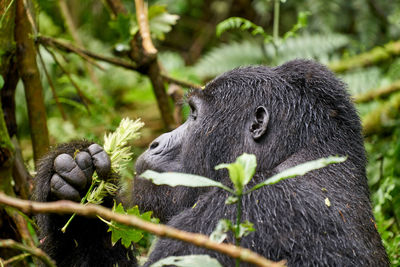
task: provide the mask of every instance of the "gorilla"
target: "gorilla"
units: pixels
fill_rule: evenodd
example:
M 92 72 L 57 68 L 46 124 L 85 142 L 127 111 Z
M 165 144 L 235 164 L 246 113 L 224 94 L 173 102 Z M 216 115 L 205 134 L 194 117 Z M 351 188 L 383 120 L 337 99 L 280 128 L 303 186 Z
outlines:
M 140 178 L 140 174 L 148 169 L 163 172 L 171 171 L 202 175 L 231 186 L 227 170 L 214 170 L 216 164 L 233 162 L 243 152 L 255 154 L 257 158 L 257 170 L 250 186 L 286 169 L 305 162 L 332 155 L 348 156 L 344 163 L 331 165 L 253 192 L 242 199 L 243 214 L 241 219 L 253 222 L 256 231 L 242 239 L 241 245 L 254 251 L 271 260 L 287 260 L 288 266 L 388 266 L 388 259 L 375 225 L 371 207 L 365 169 L 366 159 L 361 130 L 360 120 L 344 85 L 324 66 L 309 60 L 294 60 L 280 66 L 271 68 L 262 66 L 242 67 L 223 74 L 207 84 L 203 90 L 191 90 L 187 99 L 191 112 L 186 122 L 176 129 L 155 139 L 136 162 L 137 174 L 129 200 L 124 202 L 125 206 L 138 205 L 142 213 L 150 210 L 164 223 L 182 230 L 210 235 L 220 219 L 235 219 L 236 205 L 225 205 L 228 193 L 218 188 L 195 188 L 159 186 Z M 113 247 L 105 224 L 96 219 L 78 217 L 74 219 L 65 234 L 60 231 L 68 217 L 55 214 L 37 215 L 37 221 L 40 228 L 42 248 L 61 266 L 136 266 L 135 250 L 125 249 L 119 242 Z M 60 145 L 41 160 L 36 178 L 35 199 L 42 202 L 63 199 L 79 201 L 87 189 L 94 169 L 103 177 L 110 175 L 110 160 L 99 145 L 86 141 L 80 141 Z M 215 258 L 224 266 L 234 266 L 234 260 L 224 255 L 176 240 L 159 239 L 144 266 L 168 256 L 199 254 L 207 254 Z M 109 197 L 103 205 L 110 206 L 113 200 Z M 233 236 L 228 236 L 226 242 L 233 242 Z M 75 150 L 82 151 L 74 157 Z M 330 206 L 324 202 L 328 197 Z

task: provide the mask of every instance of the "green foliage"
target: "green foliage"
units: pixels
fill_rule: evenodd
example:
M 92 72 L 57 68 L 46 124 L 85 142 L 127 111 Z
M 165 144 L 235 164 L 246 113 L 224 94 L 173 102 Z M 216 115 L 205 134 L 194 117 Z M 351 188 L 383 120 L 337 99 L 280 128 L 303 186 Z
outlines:
M 111 240 L 114 246 L 120 239 L 122 244 L 128 249 L 132 243 L 138 243 L 144 237 L 145 233 L 143 230 L 139 229 L 129 226 L 113 221 L 109 222 L 103 219 L 101 220 L 106 223 L 109 227 L 108 232 L 111 232 Z M 121 203 L 120 202 L 117 206 L 115 202 L 112 211 L 117 213 L 129 215 L 133 215 L 146 221 L 158 223 L 158 219 L 151 219 L 152 211 L 150 211 L 140 214 L 138 206 L 135 206 L 125 211 Z
M 209 267 L 222 267 L 222 265 L 215 259 L 207 255 L 189 255 L 187 256 L 172 256 L 162 259 L 151 265 L 151 267 L 173 266 L 180 267 L 206 266 Z
M 150 30 L 152 37 L 160 40 L 164 40 L 165 34 L 169 32 L 176 23 L 179 18 L 179 16 L 168 13 L 166 6 L 162 5 L 151 5 L 148 10 L 148 17 Z M 136 17 L 136 14 L 130 13 L 126 15 L 124 14 L 118 14 L 115 20 L 109 21 L 109 27 L 114 30 L 120 36 L 120 41 L 125 42 L 129 41 L 131 37 L 136 34 L 139 30 L 139 28 Z
M 118 15 L 115 20 L 113 20 L 109 21 L 109 27 L 117 33 L 122 41 L 127 41 L 130 39 L 131 35 L 135 34 L 139 29 L 136 23 L 133 19 L 132 16 L 123 14 L 118 14 Z
M 167 7 L 163 5 L 153 5 L 149 7 L 148 14 L 150 30 L 153 37 L 160 40 L 164 40 L 165 38 L 165 34 L 171 31 L 172 30 L 172 26 L 175 25 L 180 16 L 172 14 L 171 14 L 167 12 Z
M 285 33 L 283 37 L 283 40 L 285 40 L 288 38 L 296 36 L 297 32 L 301 29 L 307 26 L 308 22 L 308 16 L 312 13 L 308 12 L 299 12 L 298 16 L 298 20 L 296 24 L 292 27 L 292 29 Z
M 252 35 L 262 35 L 264 38 L 264 40 L 271 40 L 272 36 L 268 35 L 261 26 L 259 26 L 248 20 L 240 17 L 231 17 L 219 23 L 216 27 L 216 34 L 219 38 L 223 32 L 234 29 L 239 29 L 243 31 L 247 31 L 248 30 L 250 31 Z
M 244 222 L 239 224 L 239 226 L 237 234 L 236 233 L 236 225 L 233 224 L 230 220 L 226 219 L 220 219 L 214 231 L 210 234 L 210 239 L 218 243 L 222 243 L 227 237 L 227 232 L 231 231 L 236 236 L 234 237 L 240 240 L 240 239 L 250 234 L 250 233 L 255 231 L 254 224 L 248 221 L 244 221 Z
M 290 178 L 294 178 L 294 177 L 303 175 L 310 171 L 322 168 L 332 164 L 344 162 L 348 157 L 344 157 L 330 156 L 332 157 L 317 159 L 319 160 L 310 161 L 303 163 L 291 168 L 285 170 L 256 185 L 247 192 L 250 192 L 256 190 L 264 186 L 268 185 L 272 185 L 286 179 Z
M 239 231 L 237 237 L 237 238 L 241 239 L 241 238 L 246 236 L 250 234 L 250 233 L 255 231 L 254 224 L 248 221 L 244 221 L 244 222 L 239 224 Z
M 0 75 L 0 91 L 3 87 L 4 85 L 4 80 L 2 75 Z
M 287 39 L 284 43 L 279 46 L 277 51 L 272 43 L 265 44 L 247 40 L 240 42 L 234 42 L 221 45 L 213 49 L 205 55 L 195 64 L 194 69 L 199 76 L 206 77 L 211 77 L 216 76 L 224 72 L 240 66 L 263 64 L 272 65 L 277 65 L 292 59 L 301 58 L 316 59 L 322 62 L 327 62 L 336 50 L 348 44 L 349 40 L 346 36 L 339 34 L 322 34 L 308 35 L 306 34 Z
M 236 192 L 241 193 L 244 187 L 252 178 L 255 173 L 256 168 L 257 164 L 256 163 L 256 159 L 255 155 L 249 154 L 244 153 L 236 159 L 235 163 L 227 164 L 220 164 L 215 167 L 216 170 L 227 168 L 229 172 L 229 176 L 231 180 L 235 187 Z
M 11 6 L 13 5 L 14 1 L 15 0 L 10 1 L 10 2 L 4 11 L 4 12 L 5 13 L 1 14 L 0 21 L 0 28 L 1 30 L 2 24 Z M 4 2 L 3 5 L 5 4 Z
M 393 138 L 387 140 L 375 137 L 365 144 L 367 151 L 370 156 L 369 164 L 367 170 L 370 188 L 373 192 L 372 197 L 373 209 L 377 228 L 381 236 L 392 266 L 396 266 L 400 265 L 400 166 L 400 131 L 398 130 L 393 134 Z
M 222 243 L 227 237 L 227 235 L 226 233 L 232 229 L 232 223 L 230 220 L 226 219 L 220 219 L 215 229 L 211 234 L 209 238 L 213 241 L 218 243 Z
M 139 176 L 149 180 L 153 183 L 157 185 L 166 185 L 174 187 L 176 186 L 199 187 L 208 187 L 212 186 L 221 188 L 230 192 L 232 191 L 222 184 L 211 179 L 197 175 L 174 172 L 170 172 L 160 173 L 150 170 L 148 170 L 143 173 Z
M 251 35 L 255 36 L 260 34 L 263 38 L 265 43 L 267 43 L 273 40 L 272 36 L 266 33 L 262 27 L 246 19 L 239 17 L 231 17 L 219 23 L 216 27 L 216 35 L 220 38 L 221 34 L 229 30 L 236 29 L 243 31 L 250 31 Z M 298 21 L 289 31 L 285 33 L 282 39 L 285 40 L 288 38 L 296 36 L 297 32 L 301 29 L 307 26 L 307 19 L 311 12 L 299 12 L 298 17 Z

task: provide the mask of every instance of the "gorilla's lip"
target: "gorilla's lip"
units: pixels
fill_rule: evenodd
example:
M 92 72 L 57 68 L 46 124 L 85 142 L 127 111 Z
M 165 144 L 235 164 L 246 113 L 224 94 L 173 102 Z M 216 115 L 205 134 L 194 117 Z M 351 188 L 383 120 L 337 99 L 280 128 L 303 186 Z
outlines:
M 149 163 L 145 160 L 140 160 L 140 162 L 138 158 L 138 160 L 135 167 L 137 176 L 140 177 L 140 175 L 144 173 L 145 171 L 150 170 L 157 172 L 165 172 L 169 171 L 163 168 L 157 167 L 156 167 Z

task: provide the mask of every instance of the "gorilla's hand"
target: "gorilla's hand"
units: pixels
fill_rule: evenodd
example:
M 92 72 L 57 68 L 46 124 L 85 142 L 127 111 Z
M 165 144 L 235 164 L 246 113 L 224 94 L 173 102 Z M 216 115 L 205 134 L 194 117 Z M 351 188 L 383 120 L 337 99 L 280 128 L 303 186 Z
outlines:
M 88 152 L 82 151 L 77 153 L 74 159 L 71 155 L 64 153 L 57 156 L 54 161 L 53 166 L 55 173 L 52 175 L 50 183 L 51 191 L 51 195 L 57 199 L 65 199 L 79 202 L 81 198 L 86 192 L 91 183 L 94 171 L 95 169 L 100 178 L 104 179 L 109 175 L 111 168 L 111 162 L 109 157 L 102 147 L 97 144 L 92 144 L 87 148 Z

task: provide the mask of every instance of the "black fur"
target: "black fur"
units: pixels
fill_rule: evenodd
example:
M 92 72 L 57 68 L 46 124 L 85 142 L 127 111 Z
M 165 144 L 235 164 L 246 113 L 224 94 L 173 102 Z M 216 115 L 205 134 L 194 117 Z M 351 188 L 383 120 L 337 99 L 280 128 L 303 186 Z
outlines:
M 366 161 L 359 117 L 342 83 L 322 65 L 311 61 L 295 60 L 275 68 L 253 67 L 241 68 L 225 73 L 208 84 L 204 90 L 194 90 L 188 101 L 194 109 L 189 119 L 179 128 L 156 139 L 149 148 L 137 161 L 136 168 L 139 174 L 146 169 L 187 172 L 207 176 L 231 186 L 226 170 L 214 171 L 214 165 L 232 162 L 244 152 L 256 154 L 258 166 L 252 184 L 259 182 L 278 172 L 306 161 L 333 155 L 345 155 L 349 157 L 344 163 L 332 165 L 296 178 L 265 187 L 244 197 L 242 205 L 244 211 L 243 219 L 254 223 L 257 231 L 242 239 L 242 246 L 249 248 L 272 260 L 287 259 L 289 266 L 388 266 L 388 259 L 375 226 L 371 208 L 365 170 Z M 210 235 L 221 218 L 234 219 L 235 205 L 224 205 L 228 194 L 219 189 L 211 188 L 202 189 L 176 188 L 156 186 L 137 177 L 134 183 L 131 205 L 138 204 L 142 211 L 152 210 L 164 223 L 184 230 Z M 157 244 L 146 265 L 171 255 L 208 254 L 216 258 L 225 266 L 233 266 L 233 260 L 226 256 L 174 240 L 162 239 Z M 64 248 L 67 242 L 55 234 L 49 223 L 52 217 L 48 215 L 40 219 L 40 224 L 52 241 L 47 248 L 55 252 L 50 255 L 60 260 L 68 256 L 69 251 Z M 49 201 L 46 181 L 51 173 L 52 156 L 44 161 L 38 176 L 42 188 L 36 190 L 42 201 Z M 265 107 L 269 121 L 264 133 L 256 138 L 251 133 L 257 107 Z M 76 250 L 79 256 L 74 258 L 79 265 L 95 255 L 104 254 L 116 261 L 124 259 L 105 246 L 98 252 Z M 96 228 L 91 232 L 81 226 L 73 234 L 82 236 L 82 242 L 93 243 L 92 239 L 107 235 Z M 331 201 L 329 208 L 325 203 L 326 197 Z M 89 221 L 90 227 L 94 228 L 95 222 Z

